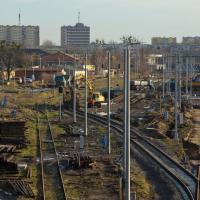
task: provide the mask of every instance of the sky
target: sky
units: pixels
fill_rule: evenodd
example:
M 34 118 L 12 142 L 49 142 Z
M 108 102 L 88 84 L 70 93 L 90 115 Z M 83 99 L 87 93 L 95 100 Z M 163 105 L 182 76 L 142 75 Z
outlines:
M 75 25 L 78 20 L 78 12 L 81 12 L 81 22 L 91 27 L 91 41 L 94 41 L 96 38 L 103 39 L 107 42 L 113 41 L 120 41 L 121 36 L 126 35 L 132 35 L 144 42 L 149 43 L 151 38 L 155 36 L 177 37 L 179 42 L 183 36 L 196 36 L 200 35 L 200 27 L 199 23 L 200 15 L 199 9 L 200 5 L 200 0 L 0 0 L 0 6 L 1 10 L 0 19 L 0 24 L 5 25 L 13 25 L 18 24 L 18 14 L 20 9 L 21 15 L 21 25 L 40 25 L 40 37 L 41 43 L 45 40 L 51 40 L 58 45 L 60 45 L 60 27 L 63 25 Z

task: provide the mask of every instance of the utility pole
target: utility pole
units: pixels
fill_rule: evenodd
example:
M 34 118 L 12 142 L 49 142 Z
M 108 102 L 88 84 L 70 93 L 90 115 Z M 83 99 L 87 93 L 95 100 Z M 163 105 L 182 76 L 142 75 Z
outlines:
M 55 78 L 55 74 L 53 74 L 53 94 L 55 97 L 55 91 L 56 83 Z M 52 69 L 52 68 L 51 67 L 51 69 Z
M 169 91 L 170 80 L 170 76 L 169 63 L 169 55 L 167 55 L 166 64 L 166 70 L 167 84 L 167 94 L 169 95 L 170 92 Z
M 125 200 L 130 200 L 130 50 L 128 46 L 127 49 L 127 65 L 125 67 L 126 81 L 126 132 L 125 130 L 126 134 L 126 171 L 125 188 Z
M 186 91 L 185 90 L 186 94 L 187 96 L 188 94 L 188 75 L 189 77 L 188 68 L 188 63 L 189 65 L 188 59 L 188 55 L 186 58 L 186 89 L 185 87 Z
M 165 94 L 165 71 L 164 67 L 165 69 L 164 65 L 165 67 L 165 62 L 164 55 L 162 61 L 163 59 L 163 68 L 162 66 L 163 70 L 163 85 L 162 96 L 164 100 Z
M 167 71 L 168 83 L 167 87 L 168 93 L 168 95 L 171 95 L 171 87 L 170 89 L 171 85 L 171 67 L 170 58 L 168 54 L 167 61 Z
M 77 122 L 76 113 L 76 61 L 74 61 L 74 84 L 72 85 L 74 85 L 73 89 L 74 87 L 73 98 L 73 113 L 74 111 L 73 116 L 74 120 L 73 120 L 75 124 Z
M 182 60 L 179 54 L 179 65 L 178 63 L 179 71 L 179 103 L 180 113 L 181 111 L 182 97 L 182 88 L 181 90 L 182 84 Z
M 111 106 L 110 103 L 110 61 L 111 55 L 110 57 L 110 53 L 108 50 L 108 56 L 107 54 L 108 60 L 108 92 L 107 99 L 108 97 L 107 102 L 108 105 L 107 106 L 108 111 L 107 109 L 108 124 L 108 137 L 107 135 L 108 139 L 107 137 L 108 141 L 108 154 L 112 153 L 111 152 L 111 143 L 110 139 L 111 141 L 110 130 L 110 118 L 111 120 L 110 115 L 110 109 L 111 111 L 110 106 Z
M 24 82 L 26 87 L 26 77 L 27 79 L 26 75 L 27 77 L 26 72 L 26 66 L 25 69 L 25 79 Z
M 168 69 L 168 55 L 166 55 L 165 58 L 165 70 L 164 74 L 165 80 L 165 95 L 167 95 L 167 91 L 168 81 L 168 75 L 167 77 Z
M 192 84 L 193 78 L 193 61 L 192 63 L 193 60 L 191 56 L 189 60 L 190 66 L 190 97 L 192 97 L 193 93 L 192 89 L 193 90 Z
M 177 67 L 179 63 L 179 56 L 177 59 L 175 70 L 175 128 L 174 139 L 179 142 L 178 127 L 178 111 L 177 107 L 178 97 L 178 71 Z
M 126 177 L 126 163 L 127 165 L 126 160 L 126 128 L 127 114 L 126 116 L 127 110 L 126 104 L 127 100 L 126 102 L 127 94 L 127 89 L 126 91 L 127 85 L 127 73 L 124 71 L 124 130 L 123 143 L 123 175 L 124 183 L 125 184 Z M 125 49 L 124 52 L 124 70 L 128 67 L 127 66 L 127 49 Z M 124 187 L 126 186 L 124 185 Z
M 59 109 L 59 119 L 61 122 L 62 118 L 62 95 L 63 94 L 59 93 L 60 102 Z
M 84 126 L 85 130 L 85 136 L 89 135 L 88 134 L 87 131 L 87 122 L 88 124 L 87 115 L 87 54 L 85 54 L 85 128 Z

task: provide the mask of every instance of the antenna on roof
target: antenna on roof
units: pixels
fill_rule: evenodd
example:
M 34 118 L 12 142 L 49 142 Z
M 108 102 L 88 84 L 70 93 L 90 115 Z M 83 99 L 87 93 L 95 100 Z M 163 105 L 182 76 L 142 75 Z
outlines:
M 80 10 L 78 13 L 78 23 L 80 23 Z
M 21 24 L 21 14 L 19 9 L 19 16 L 18 14 L 19 22 L 19 27 Z

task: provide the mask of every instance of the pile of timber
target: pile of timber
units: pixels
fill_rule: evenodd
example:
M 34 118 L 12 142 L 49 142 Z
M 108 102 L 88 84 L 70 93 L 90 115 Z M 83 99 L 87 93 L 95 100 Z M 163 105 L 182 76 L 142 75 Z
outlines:
M 27 142 L 25 137 L 26 127 L 26 122 L 24 121 L 0 121 L 0 144 L 8 145 L 15 145 L 19 148 L 27 147 L 26 146 Z
M 7 172 L 12 173 L 10 172 L 14 173 L 18 172 L 18 168 L 16 163 L 8 161 L 3 157 L 0 157 L 0 172 L 4 172 L 3 173 Z

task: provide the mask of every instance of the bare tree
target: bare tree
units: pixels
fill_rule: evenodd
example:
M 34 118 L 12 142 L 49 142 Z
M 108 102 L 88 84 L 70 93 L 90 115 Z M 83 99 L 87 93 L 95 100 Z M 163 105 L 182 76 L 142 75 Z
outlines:
M 0 44 L 0 64 L 5 70 L 6 68 L 7 73 L 7 77 L 8 81 L 10 79 L 10 75 L 12 70 L 17 67 L 23 67 L 24 64 L 27 64 L 29 59 L 27 55 L 21 50 L 20 45 L 16 44 L 17 43 L 11 42 L 1 41 Z
M 95 41 L 96 44 L 99 45 L 104 45 L 105 44 L 105 40 L 103 39 L 101 39 L 101 40 L 97 38 Z
M 42 46 L 47 47 L 51 47 L 55 45 L 55 43 L 54 43 L 50 40 L 46 39 L 48 40 L 43 41 Z
M 122 52 L 118 49 L 114 49 L 116 50 L 112 50 L 111 59 L 111 65 L 113 69 L 122 70 L 123 70 L 123 57 Z
M 98 48 L 96 49 L 91 53 L 90 62 L 95 65 L 96 69 L 95 67 L 96 74 L 100 74 L 98 73 L 103 69 L 101 68 L 105 68 L 106 62 L 106 53 L 105 49 L 101 48 Z
M 127 46 L 127 44 L 140 43 L 137 38 L 131 35 L 125 36 L 125 35 L 121 37 L 121 42 L 122 40 L 123 44 L 126 44 Z

